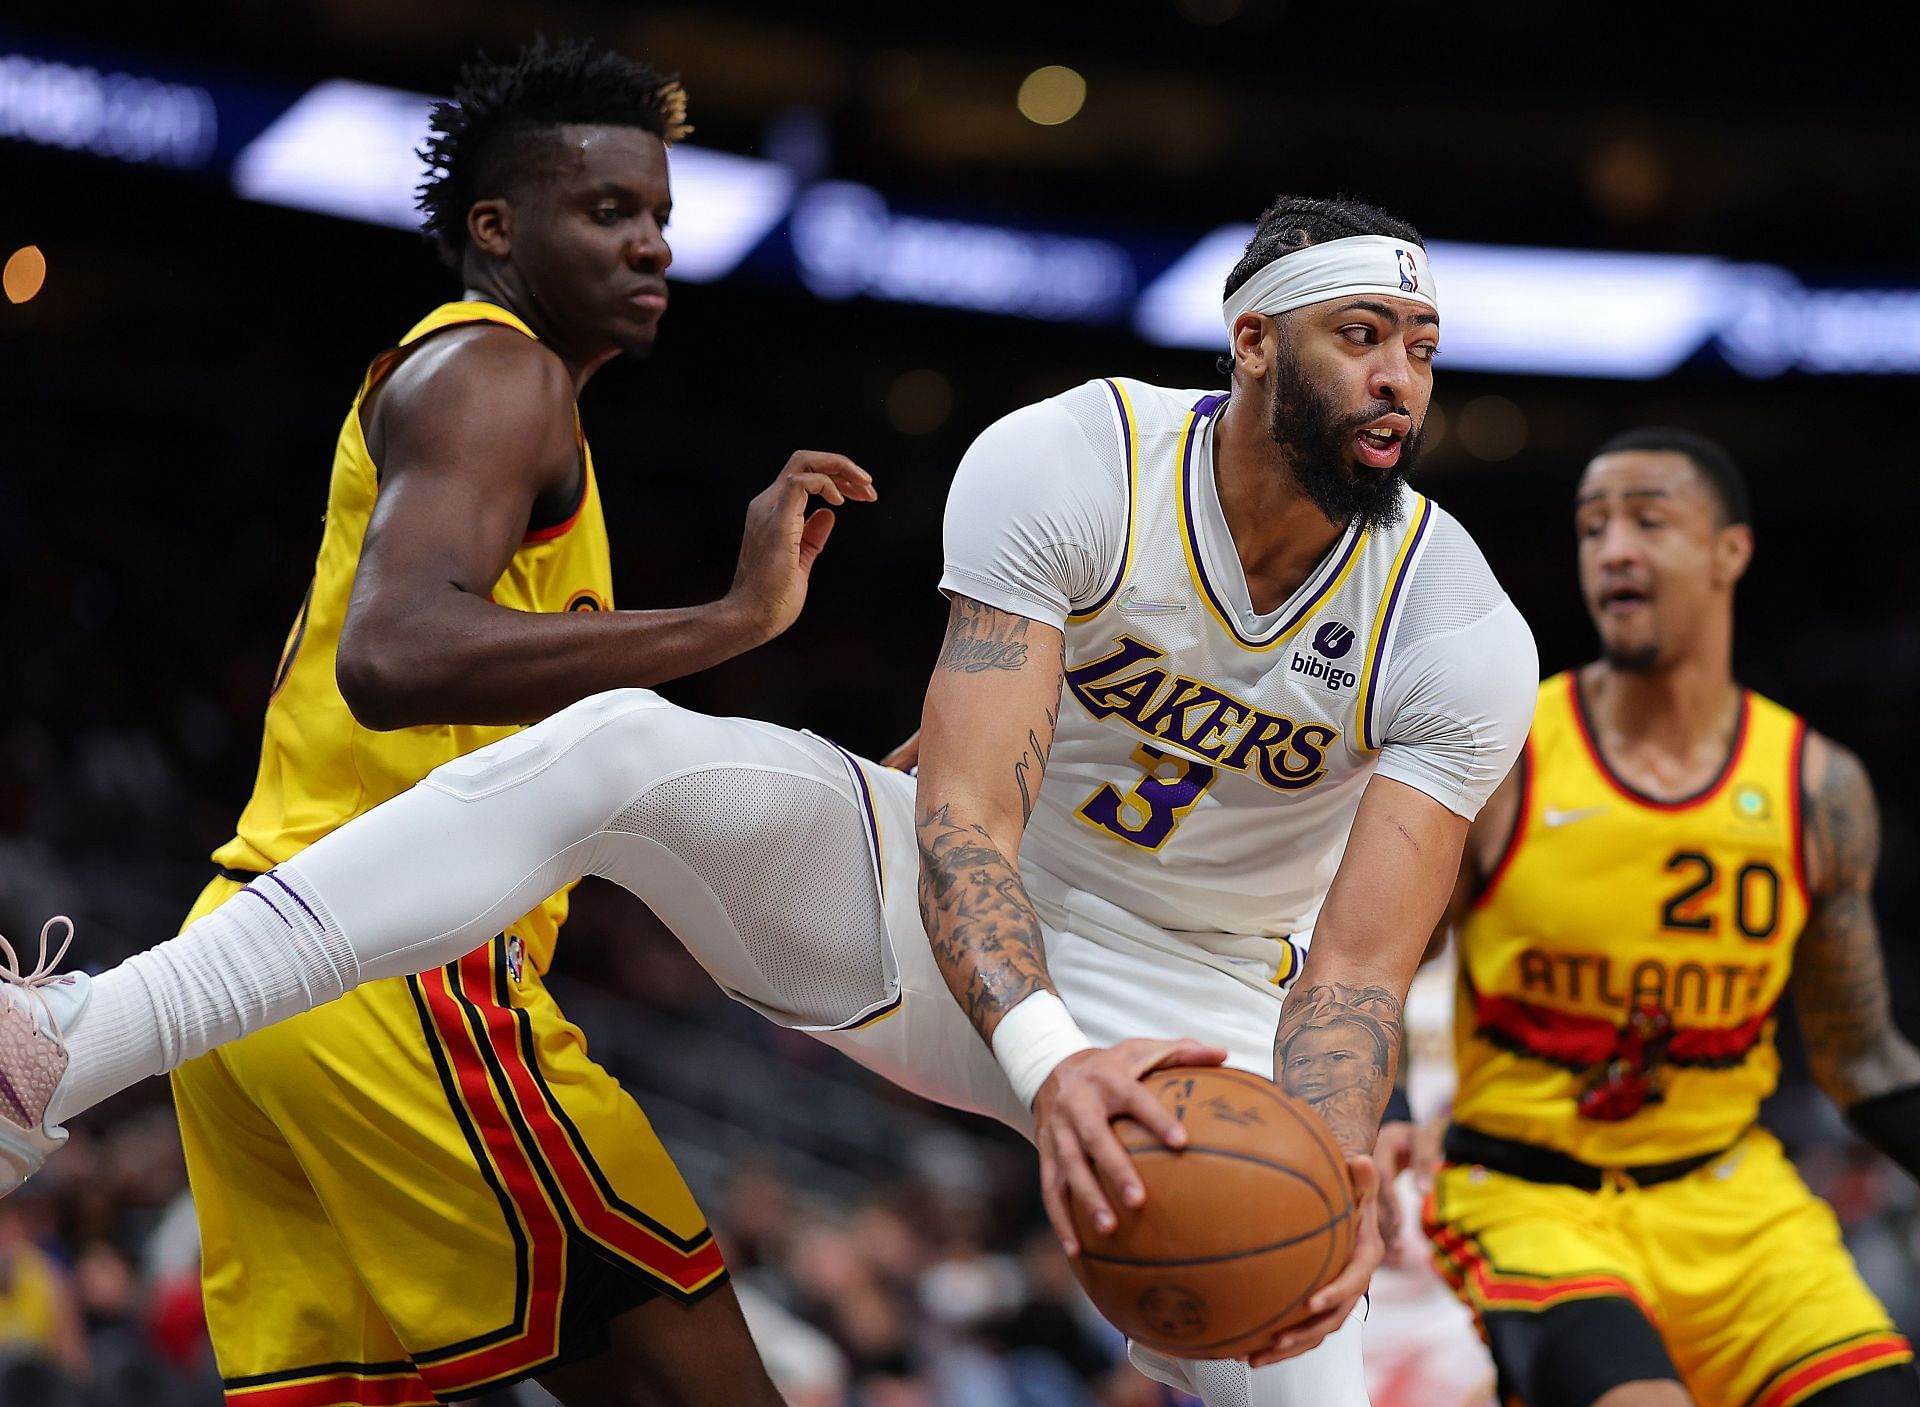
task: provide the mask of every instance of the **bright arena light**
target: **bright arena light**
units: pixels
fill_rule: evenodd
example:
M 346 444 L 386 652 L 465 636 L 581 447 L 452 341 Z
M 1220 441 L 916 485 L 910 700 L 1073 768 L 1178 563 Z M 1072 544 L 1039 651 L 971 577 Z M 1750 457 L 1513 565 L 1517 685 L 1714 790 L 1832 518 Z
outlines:
M 1108 322 L 1124 318 L 1135 288 L 1134 264 L 1125 249 L 1109 241 L 1032 231 L 998 225 L 897 214 L 878 190 L 852 182 L 823 182 L 810 187 L 797 202 L 790 225 L 792 247 L 803 283 L 821 298 L 842 299 L 858 295 L 1056 321 Z
M 13 53 L 0 53 L 0 137 L 71 150 L 81 150 L 112 159 L 192 169 L 205 165 L 215 149 L 218 129 L 216 106 L 208 89 Z
M 1019 88 L 1016 103 L 1021 114 L 1038 125 L 1053 126 L 1068 122 L 1082 110 L 1087 94 L 1086 80 L 1076 70 L 1060 65 L 1049 65 L 1035 70 L 1026 77 Z
M 1812 373 L 1920 373 L 1920 291 L 1908 289 L 1807 289 L 1787 270 L 1768 265 L 1738 265 L 1710 256 L 1601 252 L 1430 241 L 1429 246 L 1442 312 L 1442 369 L 1646 380 L 1669 374 L 1709 348 L 1744 375 L 1766 378 L 1791 369 Z M 1135 309 L 1135 330 L 1159 345 L 1225 350 L 1226 334 L 1220 313 L 1223 283 L 1253 233 L 1253 225 L 1222 226 L 1201 239 L 1143 291 Z
M 1443 305 L 1442 367 L 1469 371 L 1641 379 L 1665 376 L 1704 353 L 1740 374 L 1920 374 L 1920 288 L 1809 288 L 1786 269 L 1694 255 L 1623 253 L 1436 242 L 1430 246 Z M 1211 350 L 1226 345 L 1219 313 L 1222 282 L 1251 234 L 1251 225 L 1224 225 L 1199 240 L 1142 291 L 1132 252 L 1116 239 L 894 212 L 882 192 L 849 182 L 822 182 L 800 191 L 791 171 L 775 162 L 684 146 L 673 149 L 675 279 L 698 282 L 727 277 L 790 216 L 794 273 L 816 296 L 874 298 L 1052 320 L 1132 323 L 1141 337 L 1161 345 Z M 338 79 L 310 89 L 240 153 L 232 171 L 235 190 L 248 198 L 411 230 L 430 97 Z M 193 127 L 197 88 L 115 88 L 116 75 L 0 55 L 0 133 L 138 159 L 143 147 L 120 122 L 134 96 L 169 118 L 158 148 L 176 160 L 209 144 L 213 126 Z M 1021 88 L 1020 110 L 1037 123 L 1066 122 L 1085 103 L 1086 81 L 1068 67 L 1050 66 L 1031 73 Z
M 248 199 L 406 229 L 420 227 L 415 194 L 422 175 L 417 151 L 427 140 L 431 96 L 335 79 L 312 88 L 238 155 L 233 170 L 234 189 Z M 785 217 L 795 183 L 789 171 L 773 163 L 678 144 L 669 155 L 675 211 L 668 239 L 675 254 L 669 275 L 679 281 L 704 282 L 726 276 Z
M 47 272 L 47 262 L 41 250 L 36 246 L 29 245 L 15 251 L 0 270 L 0 289 L 11 304 L 23 304 L 35 297 L 43 288 Z
M 1718 313 L 1720 261 L 1692 256 L 1617 254 L 1434 242 L 1428 244 L 1441 307 L 1443 368 L 1640 379 L 1670 372 L 1696 349 Z M 1144 291 L 1136 311 L 1135 328 L 1148 340 L 1167 345 L 1225 349 L 1226 334 L 1220 311 L 1223 283 L 1253 233 L 1252 225 L 1231 225 L 1213 231 Z
M 422 177 L 417 151 L 428 138 L 432 97 L 345 80 L 331 80 L 312 87 L 238 155 L 231 174 L 234 188 L 243 198 L 401 228 L 418 229 L 421 217 L 415 206 L 415 188 Z

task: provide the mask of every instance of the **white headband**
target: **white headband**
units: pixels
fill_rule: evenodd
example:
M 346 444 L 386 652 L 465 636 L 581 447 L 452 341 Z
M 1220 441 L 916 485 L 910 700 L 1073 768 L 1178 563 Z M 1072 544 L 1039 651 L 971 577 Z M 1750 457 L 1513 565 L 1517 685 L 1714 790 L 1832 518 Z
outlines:
M 1366 235 L 1326 241 L 1286 255 L 1262 267 L 1224 302 L 1223 315 L 1230 337 L 1237 318 L 1248 312 L 1276 315 L 1307 305 L 1349 295 L 1370 294 L 1407 298 L 1437 310 L 1436 293 L 1425 250 L 1411 241 L 1386 236 Z

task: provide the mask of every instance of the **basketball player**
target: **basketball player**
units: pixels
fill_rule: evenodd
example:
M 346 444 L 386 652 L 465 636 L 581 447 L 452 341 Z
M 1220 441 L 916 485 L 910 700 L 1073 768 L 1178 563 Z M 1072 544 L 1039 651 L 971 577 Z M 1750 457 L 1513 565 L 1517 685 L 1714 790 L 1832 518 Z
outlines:
M 176 939 L 88 984 L 18 987 L 0 1015 L 10 1079 L 43 1062 L 14 1145 L 23 1170 L 56 1141 L 59 1121 L 133 1078 L 375 977 L 451 963 L 419 982 L 431 1004 L 519 986 L 499 965 L 503 942 L 470 952 L 535 897 L 592 872 L 642 895 L 731 995 L 935 1100 L 999 1117 L 1037 1140 L 1049 1213 L 1071 1251 L 1070 1196 L 1100 1223 L 1144 1192 L 1109 1123 L 1126 1112 L 1178 1145 L 1181 1129 L 1140 1083 L 1157 1066 L 1226 1060 L 1267 1075 L 1297 1033 L 1313 1027 L 1317 1062 L 1388 1064 L 1387 1077 L 1295 1082 L 1347 1149 L 1361 1199 L 1355 1261 L 1308 1304 L 1312 1316 L 1246 1362 L 1135 1355 L 1147 1371 L 1220 1407 L 1364 1404 L 1356 1304 L 1381 1253 L 1370 1150 L 1397 1052 L 1405 988 L 1450 892 L 1468 822 L 1517 756 L 1535 687 L 1533 640 L 1462 528 L 1403 482 L 1429 401 L 1438 318 L 1431 273 L 1415 231 L 1380 211 L 1350 202 L 1284 200 L 1268 211 L 1226 291 L 1232 389 L 1223 395 L 1101 379 L 1010 415 L 978 438 L 956 475 L 947 515 L 948 632 L 925 703 L 919 781 L 856 759 L 814 735 L 681 711 L 645 690 L 612 691 L 434 772 L 427 782 L 320 841 Z M 1304 1290 L 1274 1302 L 1274 1323 L 1298 1307 Z
M 1811 1195 L 1755 1116 L 1776 1081 L 1775 1018 L 1790 977 L 1815 1076 L 1860 1132 L 1910 1172 L 1920 1172 L 1920 1056 L 1892 1025 L 1871 898 L 1879 819 L 1860 760 L 1782 707 L 1741 687 L 1730 672 L 1734 591 L 1753 554 L 1746 484 L 1719 446 L 1681 430 L 1645 429 L 1612 439 L 1587 466 L 1574 505 L 1581 587 L 1601 639 L 1602 659 L 1544 683 L 1524 758 L 1473 827 L 1453 908 L 1461 950 L 1455 1035 L 1460 1084 L 1426 1218 L 1440 1267 L 1476 1317 L 1497 1361 L 1503 1398 L 1537 1407 L 1873 1407 L 1920 1403 L 1909 1347 L 1858 1277 L 1829 1208 Z
M 802 518 L 808 496 L 872 498 L 866 475 L 837 456 L 799 455 L 750 511 L 737 586 L 726 600 L 690 610 L 614 612 L 599 481 L 576 417 L 575 394 L 609 359 L 649 349 L 667 302 L 668 143 L 685 131 L 682 90 L 645 67 L 596 48 L 534 46 L 509 64 L 470 67 L 454 103 L 437 108 L 422 203 L 430 233 L 466 287 L 375 360 L 340 431 L 316 573 L 274 680 L 256 788 L 192 918 L 208 915 L 263 872 L 455 758 L 603 688 L 658 682 L 702 669 L 779 634 L 797 613 L 832 514 Z M 749 1340 L 706 1223 L 640 1110 L 595 1063 L 541 984 L 568 901 L 557 884 L 502 919 L 503 942 L 457 982 L 386 981 L 178 1069 L 175 1093 L 202 1236 L 207 1319 L 230 1403 L 250 1407 L 342 1403 L 422 1404 L 535 1375 L 569 1405 L 647 1401 L 777 1403 Z

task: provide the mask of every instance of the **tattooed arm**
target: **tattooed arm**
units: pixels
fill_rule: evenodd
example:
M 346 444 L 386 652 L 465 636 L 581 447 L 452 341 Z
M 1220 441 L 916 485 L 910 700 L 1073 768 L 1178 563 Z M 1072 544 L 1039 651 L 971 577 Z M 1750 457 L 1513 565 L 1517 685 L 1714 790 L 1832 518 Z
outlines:
M 1344 1324 L 1386 1252 L 1376 1210 L 1379 1176 L 1369 1155 L 1397 1072 L 1402 1043 L 1402 1011 L 1408 987 L 1457 881 L 1469 822 L 1421 791 L 1377 774 L 1365 789 L 1342 860 L 1317 922 L 1308 958 L 1282 1009 L 1275 1038 L 1275 1078 L 1286 1090 L 1315 1107 L 1348 1157 L 1357 1196 L 1355 1249 L 1348 1267 L 1309 1301 L 1310 1318 L 1286 1331 L 1250 1360 L 1256 1367 L 1301 1353 Z
M 1418 790 L 1386 777 L 1370 781 L 1354 821 L 1346 851 L 1316 926 L 1310 955 L 1283 1009 L 1275 1039 L 1276 1080 L 1317 1109 L 1349 1155 L 1369 1151 L 1399 1064 L 1404 996 L 1433 931 L 1455 887 L 1469 822 Z
M 1069 1194 L 1104 1231 L 1114 1224 L 1109 1194 L 1137 1207 L 1145 1193 L 1131 1160 L 1112 1133 L 1111 1118 L 1131 1116 L 1177 1148 L 1186 1135 L 1170 1112 L 1140 1083 L 1144 1073 L 1167 1064 L 1220 1064 L 1226 1052 L 1194 1041 L 1129 1040 L 1109 1049 L 1091 1049 L 1057 1001 L 1045 964 L 1044 932 L 1019 875 L 1019 843 L 1039 794 L 1060 701 L 1063 677 L 1063 639 L 1060 630 L 955 594 L 947 634 L 926 698 L 916 810 L 920 866 L 920 907 L 932 950 L 950 989 L 1020 1088 L 1024 1073 L 1042 1168 L 1042 1194 L 1053 1226 L 1070 1255 L 1078 1249 L 1067 1200 Z M 1034 997 L 1048 1013 L 1045 1035 L 1057 1045 L 996 1038 L 1010 1012 Z
M 958 595 L 951 604 L 949 626 L 924 707 L 917 814 L 921 909 L 933 951 L 951 990 L 983 1037 L 990 1040 L 1001 1018 L 1029 994 L 1053 990 L 1046 973 L 1040 925 L 1019 876 L 1015 857 L 1038 790 L 1051 744 L 1063 677 L 1063 643 L 1060 631 Z
M 1816 1081 L 1864 1133 L 1917 1176 L 1915 1142 L 1920 1133 L 1908 1124 L 1905 1138 L 1884 1138 L 1860 1106 L 1892 1095 L 1920 1102 L 1920 1055 L 1893 1023 L 1871 891 L 1879 852 L 1879 819 L 1871 783 L 1858 757 L 1828 739 L 1812 734 L 1807 741 L 1803 822 L 1812 910 L 1798 944 L 1793 979 L 1796 1006 Z

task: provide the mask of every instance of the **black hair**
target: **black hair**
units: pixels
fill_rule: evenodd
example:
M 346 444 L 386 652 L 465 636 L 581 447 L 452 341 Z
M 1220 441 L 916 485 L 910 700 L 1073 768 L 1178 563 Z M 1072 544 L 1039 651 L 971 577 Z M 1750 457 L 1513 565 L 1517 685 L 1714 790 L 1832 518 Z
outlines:
M 522 49 L 510 62 L 494 62 L 481 55 L 464 66 L 452 100 L 436 104 L 431 115 L 429 140 L 419 152 L 428 174 L 418 189 L 417 206 L 424 214 L 423 231 L 449 266 L 457 270 L 468 245 L 467 214 L 476 201 L 507 192 L 537 173 L 544 138 L 560 125 L 580 123 L 635 127 L 657 135 L 668 145 L 687 135 L 686 95 L 678 80 L 588 40 L 548 44 L 543 38 Z
M 1593 458 L 1624 452 L 1668 452 L 1680 454 L 1688 459 L 1716 497 L 1721 507 L 1723 525 L 1744 524 L 1751 522 L 1751 499 L 1744 475 L 1728 452 L 1716 442 L 1694 432 L 1672 427 L 1649 426 L 1634 428 L 1614 435 L 1596 451 Z
M 1423 239 L 1413 226 L 1370 204 L 1339 195 L 1330 199 L 1282 196 L 1259 217 L 1254 234 L 1226 280 L 1222 297 L 1229 297 L 1262 268 L 1287 255 L 1316 244 L 1360 235 L 1382 235 L 1404 240 L 1424 249 Z M 1230 354 L 1221 356 L 1216 366 L 1223 375 L 1232 371 L 1233 360 Z

